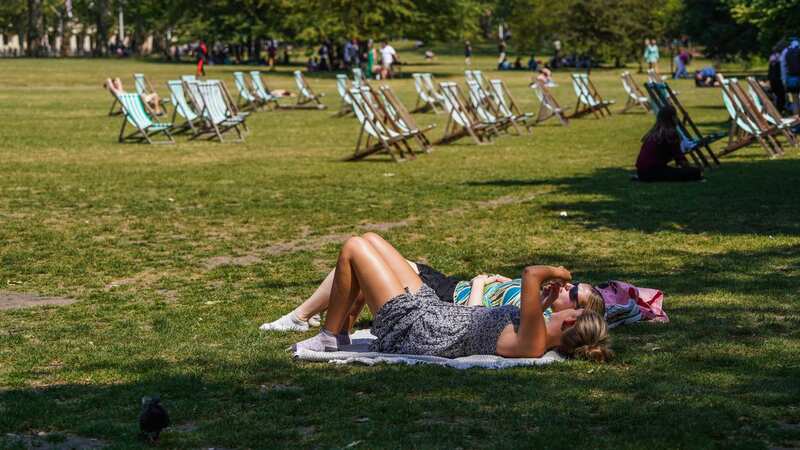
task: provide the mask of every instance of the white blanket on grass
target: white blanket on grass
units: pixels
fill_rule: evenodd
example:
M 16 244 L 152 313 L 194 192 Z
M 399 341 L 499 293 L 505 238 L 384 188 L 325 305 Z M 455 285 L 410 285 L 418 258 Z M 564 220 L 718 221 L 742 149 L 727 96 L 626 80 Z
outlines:
M 381 363 L 414 365 L 419 364 L 434 364 L 459 369 L 466 369 L 476 367 L 494 369 L 500 369 L 512 367 L 542 365 L 560 361 L 564 359 L 561 355 L 554 351 L 549 351 L 540 358 L 507 358 L 495 355 L 474 355 L 457 358 L 448 358 L 432 356 L 396 354 L 369 352 L 370 342 L 376 338 L 367 330 L 359 330 L 350 336 L 352 344 L 348 346 L 342 346 L 338 352 L 321 352 L 302 350 L 294 353 L 294 357 L 301 360 L 347 364 L 359 363 L 369 365 L 373 365 Z

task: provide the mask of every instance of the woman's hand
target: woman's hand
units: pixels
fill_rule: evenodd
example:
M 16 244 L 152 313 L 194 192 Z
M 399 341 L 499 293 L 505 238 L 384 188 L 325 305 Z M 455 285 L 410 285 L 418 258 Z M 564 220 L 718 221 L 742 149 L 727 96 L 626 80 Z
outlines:
M 567 269 L 562 266 L 556 267 L 551 267 L 552 272 L 551 273 L 551 279 L 555 279 L 565 283 L 572 280 L 571 273 Z

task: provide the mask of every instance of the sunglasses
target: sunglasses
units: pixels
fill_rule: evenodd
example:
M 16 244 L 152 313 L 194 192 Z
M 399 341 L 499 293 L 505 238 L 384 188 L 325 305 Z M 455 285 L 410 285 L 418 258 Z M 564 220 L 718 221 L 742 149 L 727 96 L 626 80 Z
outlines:
M 574 303 L 576 309 L 578 309 L 579 305 L 578 295 L 579 293 L 579 288 L 580 282 L 576 281 L 570 289 L 568 295 L 569 293 L 569 297 L 570 301 Z

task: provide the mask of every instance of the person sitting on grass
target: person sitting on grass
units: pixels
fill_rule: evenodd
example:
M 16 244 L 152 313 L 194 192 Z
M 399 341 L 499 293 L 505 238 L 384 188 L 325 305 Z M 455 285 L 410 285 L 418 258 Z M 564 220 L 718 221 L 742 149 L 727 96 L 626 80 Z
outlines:
M 645 182 L 664 181 L 698 181 L 703 179 L 703 173 L 702 169 L 690 166 L 681 148 L 681 138 L 677 128 L 677 116 L 675 108 L 667 104 L 658 111 L 655 124 L 642 139 L 643 143 L 636 162 L 638 179 Z M 675 168 L 668 164 L 673 160 L 676 164 Z
M 478 275 L 469 281 L 446 275 L 423 263 L 416 263 L 406 259 L 407 264 L 436 295 L 439 301 L 464 306 L 476 306 L 495 307 L 507 305 L 520 306 L 521 292 L 521 279 L 512 279 L 499 275 Z M 331 270 L 321 284 L 309 298 L 291 312 L 274 321 L 261 325 L 260 329 L 264 331 L 308 331 L 310 326 L 320 326 L 319 314 L 328 309 L 335 271 Z M 605 304 L 599 291 L 589 283 L 566 283 L 557 287 L 553 284 L 544 297 L 543 309 L 546 315 L 570 309 L 587 309 L 592 310 L 603 316 L 605 312 Z M 389 257 L 399 253 L 391 244 L 377 234 L 370 232 L 362 236 L 380 255 Z M 351 330 L 363 306 L 363 293 L 359 293 L 346 329 Z
M 558 285 L 571 281 L 571 273 L 563 267 L 529 266 L 522 272 L 520 308 L 509 305 L 493 308 L 466 308 L 440 301 L 433 290 L 425 284 L 399 253 L 380 254 L 364 237 L 352 237 L 342 246 L 333 278 L 330 304 L 325 322 L 319 334 L 292 345 L 292 351 L 308 350 L 322 352 L 337 351 L 339 346 L 349 344 L 350 340 L 345 328 L 349 314 L 361 292 L 374 318 L 371 333 L 377 337 L 371 345 L 370 351 L 400 354 L 426 355 L 452 358 L 473 355 L 494 354 L 505 357 L 542 357 L 549 349 L 556 349 L 565 355 L 603 362 L 611 358 L 607 324 L 601 315 L 593 311 L 571 309 L 556 313 L 546 320 L 542 308 L 541 289 L 546 282 Z

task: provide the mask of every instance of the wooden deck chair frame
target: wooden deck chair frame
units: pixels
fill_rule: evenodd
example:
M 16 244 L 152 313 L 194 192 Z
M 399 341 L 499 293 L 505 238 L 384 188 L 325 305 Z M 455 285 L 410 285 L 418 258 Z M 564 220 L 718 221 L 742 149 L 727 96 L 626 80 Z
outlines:
M 469 102 L 467 106 L 473 109 L 476 115 L 482 123 L 491 124 L 495 126 L 500 131 L 504 131 L 508 132 L 509 128 L 513 128 L 516 135 L 521 135 L 519 127 L 513 120 L 513 115 L 506 114 L 501 109 L 493 95 L 484 90 L 476 77 L 467 81 L 469 96 Z
M 425 82 L 423 73 L 413 73 L 412 76 L 417 94 L 417 96 L 414 108 L 410 113 L 422 113 L 432 110 L 436 115 L 440 112 L 437 108 L 438 101 Z
M 532 113 L 526 113 L 522 112 L 504 81 L 500 79 L 489 79 L 490 86 L 494 92 L 494 96 L 499 106 L 506 108 L 510 111 L 512 118 L 511 120 L 518 124 L 524 125 L 529 135 L 534 124 L 535 123 L 528 123 L 534 120 Z
M 791 118 L 784 118 L 762 87 L 755 78 L 751 76 L 746 79 L 749 93 L 753 99 L 753 103 L 759 113 L 771 124 L 778 127 L 790 143 L 792 145 L 797 147 L 799 143 L 797 136 L 793 129 L 800 124 L 800 116 L 795 116 Z
M 436 84 L 431 73 L 422 73 L 422 79 L 429 92 L 440 107 L 444 110 L 444 97 L 441 91 L 441 87 Z
M 222 90 L 224 96 L 229 113 L 233 117 L 239 117 L 242 121 L 241 125 L 244 132 L 249 133 L 249 128 L 246 123 L 246 119 L 251 113 L 251 111 L 242 111 L 234 100 L 224 81 L 218 79 L 217 83 L 218 82 Z
M 175 142 L 170 132 L 171 124 L 163 124 L 153 119 L 139 94 L 129 93 L 123 93 L 119 95 L 119 102 L 122 108 L 122 125 L 119 132 L 118 141 L 121 143 L 132 141 L 141 143 L 145 141 L 150 144 L 174 144 Z M 125 131 L 128 124 L 135 126 L 135 131 L 126 136 Z M 165 134 L 166 140 L 155 141 L 151 138 L 159 134 Z
M 170 100 L 173 105 L 173 112 L 171 120 L 173 124 L 173 133 L 176 134 L 190 131 L 195 135 L 198 130 L 196 123 L 203 121 L 191 105 L 191 101 L 187 99 L 183 82 L 179 80 L 171 80 L 167 82 L 168 91 L 170 94 Z M 177 126 L 176 120 L 180 116 L 185 122 Z M 182 97 L 183 103 L 178 99 L 178 95 Z M 189 108 L 189 111 L 184 110 Z
M 588 74 L 582 73 L 572 73 L 573 83 L 577 83 L 580 87 L 583 93 L 584 97 L 590 98 L 596 105 L 590 106 L 588 102 L 584 103 L 585 109 L 580 108 L 582 102 L 579 96 L 575 111 L 571 117 L 577 117 L 584 114 L 591 113 L 600 118 L 613 115 L 609 106 L 615 103 L 613 100 L 607 101 L 601 96 Z
M 386 109 L 390 108 L 394 111 L 394 115 L 387 111 L 387 116 L 394 122 L 394 126 L 400 131 L 406 132 L 418 140 L 423 150 L 428 154 L 432 147 L 431 142 L 424 133 L 436 127 L 435 123 L 424 128 L 419 127 L 416 121 L 389 86 L 384 85 L 379 88 L 382 98 L 386 103 Z M 402 123 L 398 123 L 398 118 Z
M 239 116 L 233 116 L 221 83 L 218 79 L 209 81 L 198 81 L 185 83 L 186 88 L 198 114 L 202 119 L 203 126 L 198 128 L 198 132 L 192 136 L 190 140 L 205 137 L 209 140 L 216 138 L 221 142 L 226 142 L 223 135 L 230 131 L 236 131 L 239 143 L 244 141 L 244 133 L 239 127 L 244 119 Z M 225 115 L 225 120 L 215 120 L 214 115 L 215 110 L 218 115 Z M 195 96 L 200 95 L 200 100 Z
M 168 102 L 166 98 L 161 97 L 154 88 L 147 77 L 141 73 L 133 73 L 134 85 L 135 89 L 140 96 L 149 95 L 154 95 L 158 96 L 161 107 L 164 108 Z M 145 105 L 152 114 L 155 112 L 147 105 L 145 101 Z
M 758 142 L 764 150 L 767 155 L 773 158 L 783 154 L 783 150 L 779 143 L 774 139 L 773 134 L 778 132 L 777 127 L 771 127 L 766 124 L 766 120 L 758 113 L 748 97 L 741 89 L 735 79 L 728 80 L 721 74 L 717 74 L 716 80 L 719 81 L 724 103 L 730 117 L 729 138 L 727 147 L 719 152 L 718 156 L 728 155 L 739 149 L 750 145 L 754 142 Z
M 712 168 L 709 158 L 717 167 L 720 163 L 717 156 L 710 148 L 711 143 L 722 137 L 713 135 L 704 136 L 700 131 L 667 83 L 652 83 L 648 81 L 645 85 L 646 90 L 650 99 L 651 110 L 654 115 L 662 108 L 667 105 L 671 105 L 676 111 L 678 118 L 677 128 L 682 136 L 696 144 L 693 148 L 684 149 L 684 152 L 690 156 L 697 166 Z M 704 149 L 707 155 L 703 153 Z
M 640 107 L 649 113 L 650 109 L 649 98 L 641 90 L 630 72 L 626 71 L 621 74 L 621 80 L 625 91 L 627 95 L 626 103 L 620 113 L 625 113 L 631 109 L 636 107 Z
M 354 114 L 361 125 L 353 154 L 345 159 L 345 161 L 357 161 L 374 154 L 387 154 L 396 162 L 404 162 L 408 153 L 408 159 L 416 159 L 413 150 L 407 143 L 408 136 L 391 131 L 386 128 L 385 124 L 378 120 L 379 113 L 373 109 L 368 100 L 362 97 L 364 91 L 360 88 L 353 87 L 348 91 L 353 109 Z
M 248 86 L 244 72 L 238 71 L 233 72 L 234 83 L 237 89 L 238 94 L 235 104 L 236 102 L 237 107 L 244 111 L 257 109 L 263 107 L 264 103 L 260 97 L 254 94 L 252 87 Z
M 110 86 L 106 86 L 107 92 L 112 96 L 113 100 L 109 111 L 108 116 L 115 116 L 123 114 L 122 104 L 120 103 L 119 99 L 115 93 L 111 90 Z
M 324 93 L 318 93 L 314 92 L 301 71 L 297 70 L 293 72 L 295 81 L 298 88 L 297 103 L 293 106 L 298 109 L 317 109 L 322 110 L 328 107 L 322 103 L 321 98 L 324 97 Z
M 549 89 L 542 83 L 537 80 L 533 83 L 530 86 L 538 100 L 540 104 L 538 112 L 534 121 L 534 125 L 541 123 L 553 117 L 557 117 L 559 120 L 562 126 L 568 126 L 569 122 L 569 119 Z
M 444 135 L 433 145 L 447 144 L 467 136 L 472 137 L 476 144 L 481 145 L 489 143 L 498 132 L 495 127 L 480 123 L 472 108 L 468 107 L 465 99 L 457 84 L 450 82 L 440 82 L 440 88 L 445 100 L 445 107 L 448 113 L 448 120 L 444 129 Z
M 280 109 L 285 109 L 288 107 L 279 103 L 279 97 L 272 95 L 266 83 L 265 83 L 260 71 L 256 70 L 248 72 L 253 90 L 253 92 L 262 104 L 264 106 L 271 110 Z

